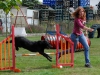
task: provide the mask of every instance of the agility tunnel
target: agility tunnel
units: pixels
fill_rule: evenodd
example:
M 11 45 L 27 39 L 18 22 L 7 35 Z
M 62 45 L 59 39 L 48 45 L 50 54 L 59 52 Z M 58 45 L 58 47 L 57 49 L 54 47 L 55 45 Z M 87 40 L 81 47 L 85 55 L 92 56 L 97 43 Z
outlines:
M 59 25 L 56 25 L 56 37 L 57 35 L 56 39 L 55 44 L 56 42 L 56 65 L 51 66 L 54 68 L 62 68 L 64 66 L 69 66 L 73 67 L 74 65 L 74 44 L 70 39 L 70 38 L 63 35 L 59 33 Z M 59 36 L 61 40 L 60 41 L 60 45 L 59 42 Z M 61 47 L 59 50 L 59 45 Z
M 15 45 L 14 36 L 14 25 L 12 25 L 12 31 L 11 35 L 10 35 L 6 38 L 0 42 L 0 71 L 9 70 L 16 72 L 20 72 L 20 70 L 16 68 L 15 63 L 15 48 L 14 43 Z M 12 44 L 10 44 L 10 39 L 12 39 Z M 9 41 L 8 42 L 8 43 L 5 42 Z
M 88 37 L 90 38 L 94 38 L 94 36 L 97 29 L 97 38 L 100 38 L 100 24 L 94 24 L 90 27 L 95 30 L 92 32 L 88 32 Z

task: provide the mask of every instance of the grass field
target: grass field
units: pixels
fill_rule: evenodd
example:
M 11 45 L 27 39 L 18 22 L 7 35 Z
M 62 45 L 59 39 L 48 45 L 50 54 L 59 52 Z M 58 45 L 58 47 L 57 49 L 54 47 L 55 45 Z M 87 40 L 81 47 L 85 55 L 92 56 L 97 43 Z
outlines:
M 89 40 L 91 40 L 90 52 L 90 56 L 92 67 L 93 68 L 85 68 L 84 65 L 85 64 L 84 57 L 84 51 L 78 52 L 77 51 L 74 55 L 74 66 L 73 68 L 69 67 L 64 67 L 61 69 L 52 68 L 52 65 L 56 64 L 55 63 L 55 55 L 50 55 L 52 56 L 52 60 L 54 61 L 50 62 L 45 58 L 42 56 L 30 56 L 26 57 L 28 56 L 24 57 L 26 56 L 22 57 L 23 56 L 16 57 L 16 67 L 22 70 L 21 71 L 20 73 L 15 73 L 11 71 L 0 71 L 0 75 L 99 75 L 100 73 L 100 38 L 94 38 Z M 19 51 L 16 51 L 16 55 L 17 54 L 32 53 L 22 48 L 21 47 Z M 28 39 L 33 40 L 40 40 L 40 36 L 34 36 L 30 37 L 27 37 Z M 51 49 L 49 50 L 45 50 L 45 52 L 54 52 L 56 51 Z M 0 42 L 3 38 L 5 37 L 0 37 Z

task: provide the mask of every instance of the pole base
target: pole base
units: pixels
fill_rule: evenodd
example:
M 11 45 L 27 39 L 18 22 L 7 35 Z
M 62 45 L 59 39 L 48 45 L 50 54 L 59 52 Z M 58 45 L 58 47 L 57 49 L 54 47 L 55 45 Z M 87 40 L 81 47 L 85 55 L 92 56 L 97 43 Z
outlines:
M 60 69 L 64 67 L 61 65 L 53 65 L 52 68 L 56 68 Z

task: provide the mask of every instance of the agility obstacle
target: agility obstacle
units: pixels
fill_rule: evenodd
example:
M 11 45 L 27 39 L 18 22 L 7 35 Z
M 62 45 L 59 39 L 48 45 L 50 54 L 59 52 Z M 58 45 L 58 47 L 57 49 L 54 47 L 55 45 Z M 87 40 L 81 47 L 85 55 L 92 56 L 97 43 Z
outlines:
M 16 54 L 16 56 L 38 56 L 42 54 L 37 53 L 33 53 L 35 54 Z M 45 54 L 51 55 L 55 55 L 55 53 L 51 52 L 53 53 L 47 53 Z
M 15 48 L 14 43 L 15 45 L 14 36 L 14 25 L 12 25 L 12 31 L 11 35 L 10 35 L 6 38 L 0 42 L 0 71 L 9 70 L 16 72 L 20 72 L 20 69 L 17 69 L 15 66 Z M 10 39 L 12 39 L 12 46 L 10 43 Z M 9 41 L 8 42 L 8 43 L 5 42 Z
M 59 33 L 59 25 L 56 25 L 56 43 L 55 41 L 56 45 L 56 65 L 53 65 L 53 68 L 62 68 L 59 66 L 69 66 L 73 67 L 74 65 L 74 44 L 69 37 L 67 37 Z M 58 43 L 60 42 L 60 44 Z M 59 40 L 60 38 L 60 41 Z M 60 57 L 59 58 L 59 56 L 60 56 Z

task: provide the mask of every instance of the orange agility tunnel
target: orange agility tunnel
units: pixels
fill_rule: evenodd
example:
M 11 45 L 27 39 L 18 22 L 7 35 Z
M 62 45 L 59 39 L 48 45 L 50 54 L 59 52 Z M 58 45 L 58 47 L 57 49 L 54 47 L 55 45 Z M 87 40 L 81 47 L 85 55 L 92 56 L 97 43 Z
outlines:
M 45 40 L 45 39 L 49 41 L 53 48 L 54 49 L 56 49 L 56 35 L 43 35 L 42 37 L 41 35 L 41 40 Z M 83 47 L 81 43 L 79 41 L 76 48 L 76 51 L 80 51 L 83 50 Z M 87 37 L 86 37 L 89 47 L 91 44 L 91 42 L 89 38 Z M 60 36 L 59 38 L 59 47 L 62 48 L 60 47 L 61 41 Z M 66 41 L 66 48 L 69 48 L 67 47 L 68 45 L 67 46 L 68 42 Z M 66 37 L 67 37 L 67 36 L 66 35 Z

